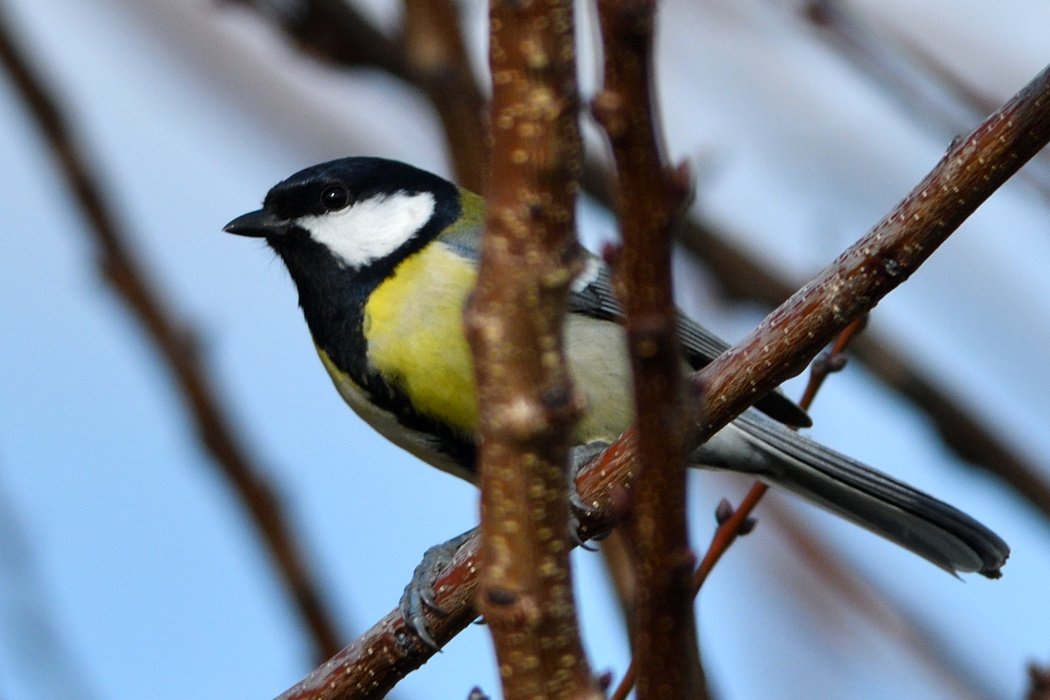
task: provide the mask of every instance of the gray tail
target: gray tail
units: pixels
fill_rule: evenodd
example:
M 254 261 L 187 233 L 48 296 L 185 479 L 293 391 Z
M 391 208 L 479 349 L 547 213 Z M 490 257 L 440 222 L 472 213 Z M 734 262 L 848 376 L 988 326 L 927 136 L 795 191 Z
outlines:
M 694 453 L 694 460 L 702 465 L 746 473 L 795 493 L 915 553 L 949 572 L 977 572 L 990 578 L 998 578 L 1009 553 L 1009 546 L 991 530 L 959 510 L 895 479 L 797 434 L 753 411 L 747 411 Z

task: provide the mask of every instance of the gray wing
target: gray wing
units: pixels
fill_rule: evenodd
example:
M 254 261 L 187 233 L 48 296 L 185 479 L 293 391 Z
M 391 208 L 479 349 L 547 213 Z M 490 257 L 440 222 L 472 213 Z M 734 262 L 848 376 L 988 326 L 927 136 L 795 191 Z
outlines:
M 746 473 L 794 492 L 919 555 L 949 572 L 977 572 L 996 579 L 1010 552 L 1007 544 L 991 530 L 959 510 L 893 478 L 797 434 L 749 410 L 698 449 L 692 456 L 698 465 Z
M 570 305 L 570 311 L 620 323 L 624 320 L 624 312 L 613 291 L 610 268 L 599 258 L 587 251 L 585 268 L 573 283 Z M 696 370 L 708 364 L 730 347 L 728 343 L 683 313 L 678 312 L 678 331 L 685 357 L 690 366 Z M 756 408 L 782 423 L 794 427 L 808 427 L 813 424 L 808 415 L 777 389 L 755 403 Z

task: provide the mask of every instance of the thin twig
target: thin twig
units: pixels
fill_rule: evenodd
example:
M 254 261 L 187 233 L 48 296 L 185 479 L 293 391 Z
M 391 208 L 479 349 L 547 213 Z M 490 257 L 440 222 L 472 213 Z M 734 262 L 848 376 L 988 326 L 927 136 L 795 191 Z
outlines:
M 0 12 L 0 58 L 55 155 L 63 174 L 98 248 L 100 273 L 118 294 L 130 312 L 147 333 L 179 389 L 190 421 L 195 425 L 200 441 L 240 498 L 271 555 L 281 579 L 308 629 L 317 656 L 326 658 L 340 649 L 341 637 L 306 558 L 271 483 L 263 470 L 255 464 L 233 427 L 228 411 L 212 388 L 216 385 L 201 357 L 196 332 L 177 314 L 134 254 L 111 206 L 58 103 L 22 56 L 4 16 Z

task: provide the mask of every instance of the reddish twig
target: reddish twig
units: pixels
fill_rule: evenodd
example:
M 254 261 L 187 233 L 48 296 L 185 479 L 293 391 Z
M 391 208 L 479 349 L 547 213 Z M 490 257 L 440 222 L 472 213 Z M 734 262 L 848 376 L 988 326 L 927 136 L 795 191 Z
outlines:
M 269 479 L 253 460 L 233 429 L 229 413 L 212 388 L 216 386 L 200 356 L 196 332 L 176 314 L 133 253 L 100 184 L 56 100 L 21 55 L 8 26 L 0 14 L 0 58 L 54 153 L 63 174 L 98 248 L 99 270 L 146 332 L 179 388 L 190 421 L 196 426 L 199 440 L 237 493 L 274 560 L 282 580 L 309 631 L 318 656 L 325 659 L 340 648 L 341 637 L 303 553 Z
M 867 325 L 867 316 L 853 322 L 840 334 L 831 348 L 817 356 L 812 363 L 809 380 L 798 405 L 804 410 L 808 411 L 828 375 L 844 368 L 847 360 L 844 352 L 851 342 Z

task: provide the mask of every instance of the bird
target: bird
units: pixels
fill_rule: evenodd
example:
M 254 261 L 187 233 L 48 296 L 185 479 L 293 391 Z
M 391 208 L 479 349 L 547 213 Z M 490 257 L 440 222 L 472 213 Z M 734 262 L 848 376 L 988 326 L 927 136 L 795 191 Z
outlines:
M 302 169 L 268 190 L 261 209 L 236 217 L 223 228 L 228 233 L 263 239 L 288 269 L 318 355 L 342 398 L 360 417 L 384 437 L 430 465 L 476 484 L 477 408 L 471 359 L 461 315 L 476 282 L 486 207 L 483 198 L 435 174 L 398 161 L 360 156 L 334 160 Z M 807 414 L 778 390 L 768 394 L 689 455 L 693 466 L 740 472 L 792 492 L 911 551 L 952 574 L 976 572 L 997 579 L 1010 549 L 998 535 L 965 513 L 894 478 L 811 440 L 795 430 L 812 424 Z M 572 378 L 588 407 L 575 432 L 575 455 L 591 455 L 616 439 L 634 421 L 630 371 L 621 306 L 614 293 L 610 269 L 601 258 L 580 249 L 586 263 L 572 283 L 564 327 L 565 350 Z M 400 603 L 406 620 L 429 645 L 423 606 L 434 607 L 431 588 L 438 567 L 447 562 L 467 533 L 426 555 Z M 730 347 L 725 341 L 680 311 L 677 326 L 683 357 L 693 371 L 709 363 Z

